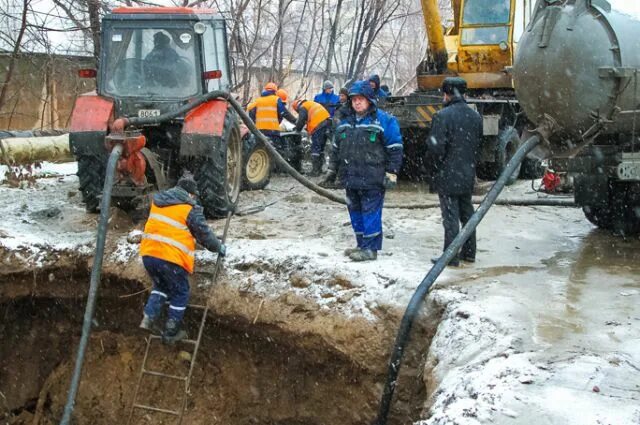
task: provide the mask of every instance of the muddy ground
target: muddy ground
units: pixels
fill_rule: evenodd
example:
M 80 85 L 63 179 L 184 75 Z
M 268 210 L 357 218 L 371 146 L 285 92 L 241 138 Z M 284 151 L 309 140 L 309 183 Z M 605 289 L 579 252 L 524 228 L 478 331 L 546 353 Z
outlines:
M 414 329 L 390 424 L 460 424 L 499 423 L 603 424 L 640 423 L 640 324 L 639 239 L 619 240 L 592 227 L 578 208 L 496 206 L 478 230 L 478 262 L 455 269 L 447 269 L 436 284 Z M 230 226 L 229 254 L 219 283 L 210 285 L 215 255 L 201 251 L 192 283 L 194 303 L 209 302 L 212 309 L 194 376 L 185 424 L 366 424 L 374 420 L 395 332 L 407 302 L 441 248 L 442 231 L 438 208 L 384 210 L 385 244 L 377 263 L 354 264 L 341 254 L 354 243 L 345 208 L 312 194 L 287 177 L 276 177 L 266 190 L 242 194 L 240 212 L 261 205 L 270 205 L 256 214 L 234 217 Z M 0 227 L 0 318 L 0 424 L 56 424 L 61 415 L 81 327 L 97 217 L 84 213 L 73 174 L 41 180 L 31 189 L 0 187 L 2 221 Z M 76 410 L 77 424 L 125 424 L 145 345 L 144 336 L 136 330 L 149 283 L 137 255 L 137 244 L 126 241 L 132 229 L 142 229 L 123 212 L 112 212 L 101 296 Z M 150 378 L 143 386 L 143 401 L 170 408 L 180 403 L 181 390 Z M 436 198 L 420 185 L 406 184 L 387 196 L 387 205 L 435 204 Z M 181 349 L 153 346 L 154 367 L 177 375 L 186 371 Z M 509 188 L 505 197 L 537 197 L 527 181 Z M 157 415 L 140 415 L 132 423 L 174 423 Z M 189 333 L 195 337 L 199 310 L 189 312 Z M 221 231 L 222 221 L 211 221 L 212 227 Z

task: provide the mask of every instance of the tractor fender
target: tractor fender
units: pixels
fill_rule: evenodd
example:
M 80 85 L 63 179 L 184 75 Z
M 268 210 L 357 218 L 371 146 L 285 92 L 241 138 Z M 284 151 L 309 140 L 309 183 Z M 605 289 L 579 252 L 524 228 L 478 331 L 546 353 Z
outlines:
M 210 157 L 215 151 L 213 144 L 225 139 L 230 128 L 228 120 L 233 115 L 234 122 L 236 122 L 235 113 L 230 109 L 227 101 L 215 99 L 207 102 L 189 111 L 185 117 L 180 142 L 180 157 Z
M 86 94 L 78 97 L 75 102 L 71 116 L 69 129 L 70 129 L 69 141 L 70 151 L 77 157 L 84 155 L 95 156 L 103 156 L 107 153 L 103 143 L 110 124 L 114 118 L 114 101 L 94 94 Z

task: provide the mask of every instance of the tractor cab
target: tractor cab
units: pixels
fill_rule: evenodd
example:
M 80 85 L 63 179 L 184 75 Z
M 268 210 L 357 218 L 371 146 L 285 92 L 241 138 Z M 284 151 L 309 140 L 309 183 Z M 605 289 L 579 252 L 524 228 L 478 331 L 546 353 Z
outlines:
M 209 10 L 182 8 L 137 8 L 122 7 L 114 9 L 103 21 L 101 64 L 98 79 L 98 94 L 115 99 L 121 116 L 138 116 L 142 117 L 159 115 L 187 102 L 190 98 L 215 90 L 228 90 L 231 84 L 228 59 L 225 23 L 223 19 Z

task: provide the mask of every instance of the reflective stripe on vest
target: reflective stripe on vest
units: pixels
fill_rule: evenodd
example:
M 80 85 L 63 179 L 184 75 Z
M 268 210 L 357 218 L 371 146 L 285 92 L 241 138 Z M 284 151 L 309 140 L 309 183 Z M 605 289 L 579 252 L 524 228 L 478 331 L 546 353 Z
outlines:
M 280 124 L 278 118 L 278 98 L 275 94 L 273 95 L 263 96 L 256 99 L 255 103 L 256 113 L 255 118 L 256 127 L 260 130 L 280 131 Z
M 306 109 L 308 113 L 307 122 L 307 129 L 310 134 L 313 134 L 316 129 L 321 123 L 330 118 L 329 112 L 319 103 L 311 101 L 305 101 L 301 106 Z
M 180 204 L 163 207 L 159 207 L 152 203 L 150 214 L 145 227 L 140 247 L 140 255 L 145 256 L 151 256 L 179 265 L 192 274 L 195 260 L 195 239 L 191 234 L 186 223 L 193 206 L 186 204 Z

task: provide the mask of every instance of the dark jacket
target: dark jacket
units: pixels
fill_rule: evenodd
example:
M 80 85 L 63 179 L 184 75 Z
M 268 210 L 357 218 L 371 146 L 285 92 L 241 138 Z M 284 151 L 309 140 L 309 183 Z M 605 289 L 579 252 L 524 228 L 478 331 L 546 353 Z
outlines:
M 170 189 L 153 195 L 153 201 L 156 206 L 161 208 L 163 207 L 181 204 L 188 204 L 193 206 L 187 218 L 187 226 L 190 232 L 197 242 L 206 249 L 213 252 L 218 252 L 221 245 L 221 243 L 207 224 L 203 212 L 203 208 L 194 200 L 193 200 L 185 190 L 179 187 L 175 187 Z
M 434 162 L 436 171 L 433 180 L 434 188 L 439 194 L 448 195 L 457 195 L 472 194 L 474 186 L 477 160 L 479 156 L 482 137 L 483 124 L 481 116 L 467 105 L 463 98 L 455 98 L 434 116 L 431 131 L 427 145 Z
M 332 148 L 330 170 L 339 170 L 341 181 L 347 189 L 379 189 L 383 191 L 385 172 L 397 174 L 402 164 L 403 144 L 398 122 L 395 117 L 373 106 L 365 116 L 359 119 L 351 107 L 346 106 L 341 109 L 342 119 L 336 128 Z

